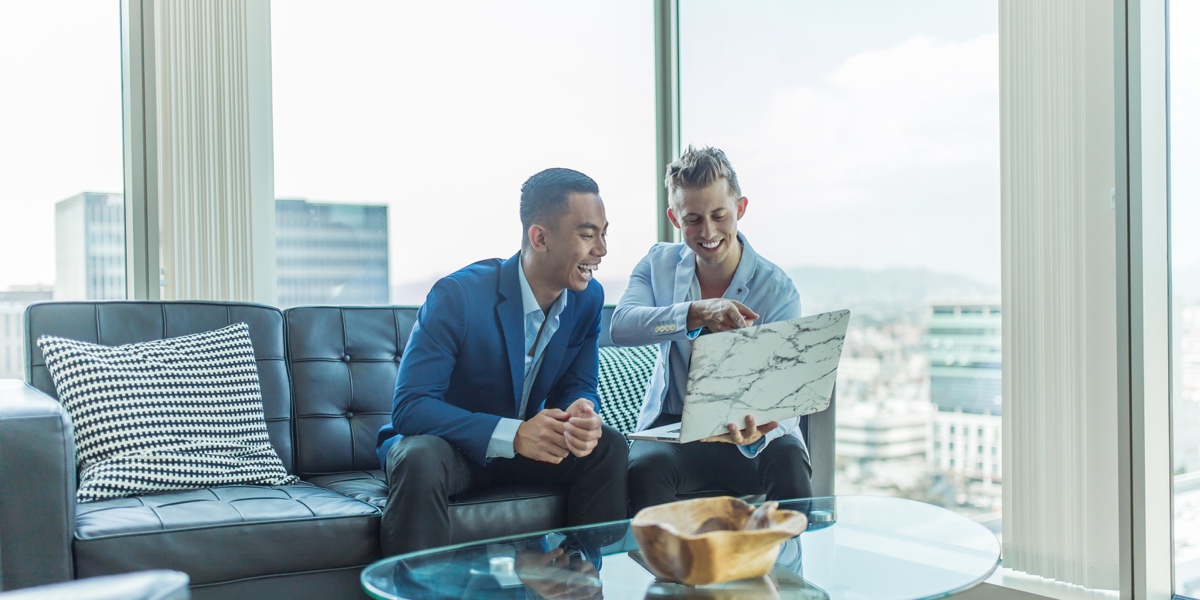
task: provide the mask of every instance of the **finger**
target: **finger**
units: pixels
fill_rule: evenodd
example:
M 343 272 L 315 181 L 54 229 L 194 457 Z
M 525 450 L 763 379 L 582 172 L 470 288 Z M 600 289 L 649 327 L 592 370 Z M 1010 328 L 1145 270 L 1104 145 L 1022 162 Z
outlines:
M 601 437 L 601 432 L 600 428 L 590 429 L 583 428 L 571 423 L 566 424 L 564 433 L 577 439 L 588 441 L 597 440 Z
M 756 430 L 756 421 L 752 415 L 747 415 L 745 418 L 745 431 L 749 432 Z
M 746 322 L 741 313 L 735 308 L 730 311 L 728 317 L 734 329 L 735 328 L 741 328 L 745 326 Z
M 585 438 L 577 436 L 573 436 L 568 434 L 565 438 L 567 445 L 571 452 L 577 456 L 581 456 L 588 453 L 597 446 L 597 442 L 596 438 Z
M 567 422 L 564 420 L 562 421 L 554 419 L 543 419 L 541 423 L 542 428 L 552 432 L 557 435 L 564 433 Z
M 765 434 L 766 433 L 777 428 L 779 425 L 779 421 L 773 421 L 766 424 L 762 425 L 758 427 L 758 431 Z
M 560 409 L 554 408 L 549 409 L 543 409 L 539 414 L 558 421 L 564 420 L 569 417 L 568 413 Z
M 568 422 L 569 425 L 580 429 L 599 432 L 601 429 L 602 423 L 598 417 L 576 417 L 570 419 Z
M 753 311 L 753 310 L 741 303 L 736 301 L 732 301 L 735 306 L 743 317 L 748 320 L 755 320 L 761 316 Z
M 730 433 L 728 434 L 734 443 L 741 444 L 743 443 L 743 439 L 741 431 L 734 424 L 730 423 L 727 427 Z

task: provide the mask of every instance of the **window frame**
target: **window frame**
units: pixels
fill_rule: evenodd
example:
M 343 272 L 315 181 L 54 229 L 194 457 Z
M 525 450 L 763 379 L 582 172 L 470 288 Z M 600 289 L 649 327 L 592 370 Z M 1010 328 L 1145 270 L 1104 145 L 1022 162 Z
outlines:
M 1173 500 L 1171 484 L 1169 198 L 1167 182 L 1167 0 L 1114 0 L 1117 100 L 1116 188 L 1117 228 L 1119 420 L 1116 434 L 1119 456 L 1121 597 L 1154 598 L 1169 596 L 1174 588 Z M 154 0 L 121 0 L 122 88 L 126 218 L 126 254 L 128 299 L 155 300 L 161 298 L 159 260 L 156 86 L 154 56 Z M 679 152 L 679 0 L 655 0 L 656 168 L 661 183 L 666 164 Z M 677 234 L 665 215 L 667 191 L 657 183 L 658 239 L 673 242 Z M 260 224 L 273 229 L 273 221 Z

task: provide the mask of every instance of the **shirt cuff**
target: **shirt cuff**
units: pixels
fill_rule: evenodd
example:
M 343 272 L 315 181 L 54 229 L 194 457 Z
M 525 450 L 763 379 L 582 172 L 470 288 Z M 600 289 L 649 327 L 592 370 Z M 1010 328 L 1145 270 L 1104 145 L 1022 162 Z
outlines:
M 768 440 L 765 435 L 754 443 L 746 445 L 739 445 L 737 446 L 744 456 L 748 458 L 755 458 L 767 444 Z
M 700 335 L 704 328 L 696 328 L 698 329 L 690 330 L 686 331 L 686 334 L 689 340 L 694 340 Z
M 516 455 L 514 443 L 518 428 L 523 423 L 518 419 L 502 418 L 497 424 L 490 439 L 486 453 L 486 458 L 512 458 Z

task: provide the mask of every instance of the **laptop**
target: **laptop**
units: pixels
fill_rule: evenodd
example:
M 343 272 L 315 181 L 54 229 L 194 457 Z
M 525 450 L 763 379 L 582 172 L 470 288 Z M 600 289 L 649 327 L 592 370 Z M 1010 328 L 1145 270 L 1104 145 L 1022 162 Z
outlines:
M 681 422 L 626 435 L 629 439 L 685 443 L 728 432 L 726 425 L 731 422 L 743 428 L 746 415 L 752 415 L 758 425 L 817 412 L 828 408 L 836 378 L 836 373 L 849 320 L 849 310 L 840 310 L 796 319 L 699 336 L 693 343 Z

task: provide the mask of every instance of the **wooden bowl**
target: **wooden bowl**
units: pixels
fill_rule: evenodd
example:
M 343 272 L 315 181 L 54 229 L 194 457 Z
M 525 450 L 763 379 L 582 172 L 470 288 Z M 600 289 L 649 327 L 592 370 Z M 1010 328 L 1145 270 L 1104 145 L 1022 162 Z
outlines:
M 637 513 L 631 523 L 643 556 L 653 573 L 660 579 L 691 585 L 702 585 L 763 576 L 770 571 L 778 556 L 781 542 L 799 534 L 807 528 L 807 518 L 803 513 L 777 509 L 778 503 L 768 502 L 757 508 L 733 497 L 716 497 L 676 502 L 643 509 Z

